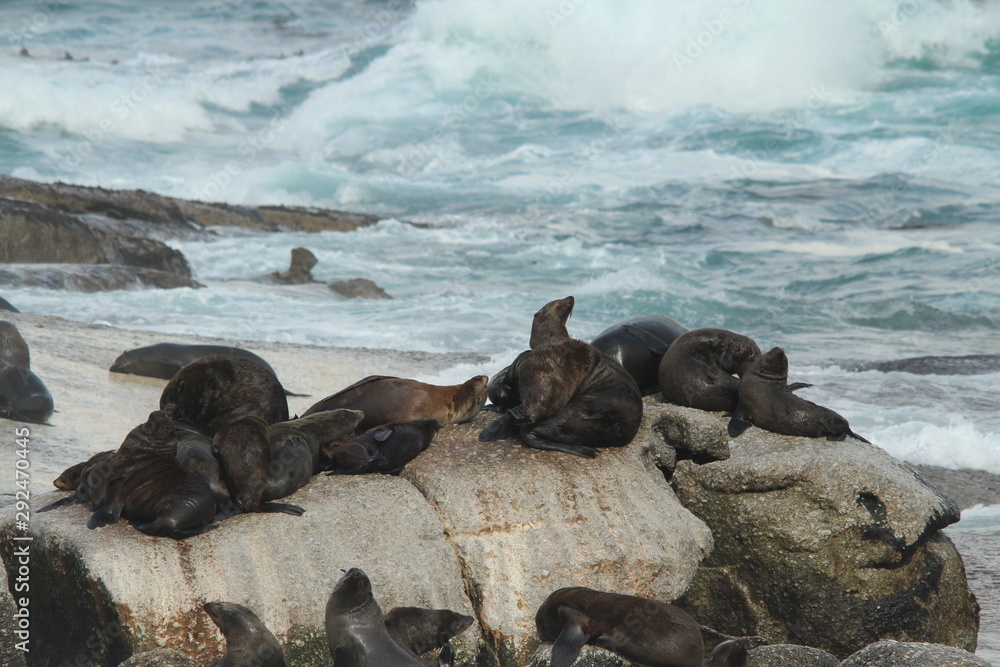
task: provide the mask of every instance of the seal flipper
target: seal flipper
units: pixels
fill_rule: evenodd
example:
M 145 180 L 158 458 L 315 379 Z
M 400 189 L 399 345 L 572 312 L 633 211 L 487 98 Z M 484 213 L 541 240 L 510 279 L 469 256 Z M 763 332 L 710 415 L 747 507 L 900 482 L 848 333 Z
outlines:
M 270 502 L 266 502 L 261 504 L 254 512 L 261 513 L 285 513 L 297 516 L 302 516 L 306 511 L 305 509 L 299 506 L 291 504 Z
M 661 356 L 667 351 L 669 344 L 665 342 L 655 335 L 644 329 L 631 325 L 622 325 L 622 329 L 637 339 L 647 347 L 651 354 Z
M 868 444 L 872 444 L 870 441 L 848 429 L 847 434 L 848 435 L 852 436 L 852 437 L 861 441 Z
M 93 529 L 116 523 L 120 518 L 121 513 L 123 509 L 123 505 L 118 496 L 118 492 L 121 485 L 121 479 L 116 479 L 109 486 L 106 493 L 99 506 L 93 513 L 89 519 L 87 525 L 89 529 Z
M 377 429 L 373 434 L 373 436 L 376 441 L 381 443 L 387 441 L 393 434 L 394 430 L 391 426 L 387 426 Z
M 597 454 L 597 450 L 590 447 L 560 442 L 544 438 L 524 428 L 521 433 L 521 439 L 527 446 L 541 450 L 562 452 L 590 459 L 596 458 Z
M 480 433 L 479 437 L 479 441 L 486 442 L 506 439 L 516 437 L 517 431 L 513 416 L 508 412 L 503 414 L 495 420 Z
M 584 627 L 589 620 L 587 616 L 576 610 L 568 607 L 560 607 L 559 614 L 565 623 L 563 628 L 559 635 L 553 643 L 551 661 L 551 667 L 570 667 L 577 657 L 589 638 L 584 632 Z
M 452 646 L 449 641 L 446 640 L 443 644 L 440 651 L 438 659 L 438 667 L 454 667 L 454 651 Z
M 793 392 L 798 390 L 812 387 L 813 385 L 809 383 L 798 382 L 787 385 L 786 390 L 790 392 Z
M 741 398 L 731 416 L 727 429 L 729 436 L 734 438 L 737 437 L 747 430 L 753 424 L 746 419 L 746 406 Z
M 83 499 L 76 493 L 71 493 L 70 495 L 55 501 L 35 511 L 38 512 L 47 512 L 55 509 L 61 507 L 82 502 Z

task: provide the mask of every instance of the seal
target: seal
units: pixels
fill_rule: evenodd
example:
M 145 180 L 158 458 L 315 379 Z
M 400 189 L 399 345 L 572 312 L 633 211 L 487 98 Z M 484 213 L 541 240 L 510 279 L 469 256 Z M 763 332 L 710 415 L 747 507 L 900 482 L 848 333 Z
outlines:
M 91 477 L 109 458 L 115 454 L 115 450 L 107 450 L 96 454 L 86 461 L 74 465 L 66 469 L 53 481 L 53 485 L 59 490 L 70 491 L 75 491 Z
M 337 409 L 361 410 L 365 416 L 357 427 L 357 432 L 361 433 L 379 425 L 434 419 L 440 426 L 470 421 L 480 412 L 486 400 L 487 376 L 475 376 L 461 385 L 445 386 L 431 385 L 414 380 L 388 376 L 369 376 L 311 406 L 302 416 L 307 416 L 323 411 Z
M 263 495 L 263 500 L 272 500 L 285 497 L 305 485 L 320 468 L 321 457 L 325 462 L 324 446 L 352 434 L 364 415 L 361 411 L 341 409 L 321 412 L 305 417 L 270 425 L 267 430 L 267 437 L 270 449 L 271 459 Z
M 723 642 L 714 648 L 704 667 L 747 667 L 749 663 L 749 656 L 747 642 L 743 639 L 736 639 Z
M 658 370 L 659 387 L 665 402 L 708 411 L 732 411 L 739 399 L 738 389 L 740 381 L 733 374 L 743 377 L 749 367 L 760 355 L 759 347 L 751 338 L 723 329 L 704 328 L 691 331 L 679 336 L 669 347 L 663 357 Z
M 442 649 L 449 644 L 451 639 L 465 631 L 474 621 L 474 617 L 443 609 L 430 609 L 415 607 L 397 607 L 388 612 L 383 619 L 388 633 L 393 641 L 416 656 L 420 656 L 433 650 Z
M 177 443 L 175 458 L 182 469 L 200 477 L 208 484 L 214 495 L 217 512 L 217 519 L 237 514 L 240 510 L 236 506 L 223 479 L 219 462 L 214 453 L 212 438 L 189 428 L 184 423 L 174 421 Z
M 758 359 L 750 368 L 739 384 L 739 402 L 732 414 L 728 427 L 730 437 L 737 437 L 752 425 L 783 435 L 811 437 L 825 437 L 830 441 L 843 441 L 847 435 L 870 444 L 868 440 L 853 432 L 845 418 L 832 410 L 796 396 L 793 392 L 811 386 L 803 383 L 788 384 L 788 359 L 782 348 L 776 346 Z
M 636 382 L 644 396 L 659 392 L 659 367 L 664 354 L 677 338 L 690 331 L 675 319 L 662 314 L 652 313 L 633 317 L 613 325 L 601 333 L 591 341 L 591 345 L 617 361 L 626 369 Z
M 0 297 L 0 310 L 5 311 L 17 313 L 21 312 L 15 307 L 11 304 L 4 298 Z
M 14 324 L 0 320 L 0 417 L 30 423 L 45 423 L 55 409 L 52 395 L 38 376 L 30 370 L 30 354 L 28 346 Z
M 489 441 L 518 436 L 528 446 L 545 450 L 559 451 L 589 458 L 596 457 L 596 447 L 627 446 L 638 430 L 642 416 L 642 396 L 634 380 L 621 365 L 589 344 L 569 337 L 564 325 L 574 304 L 573 296 L 546 304 L 536 315 L 532 325 L 531 350 L 508 369 L 507 380 L 517 391 L 510 393 L 520 398 L 520 404 L 509 409 L 481 432 L 479 440 Z
M 272 462 L 271 448 L 268 438 L 268 425 L 259 417 L 249 416 L 238 420 L 220 429 L 215 435 L 213 444 L 220 466 L 222 476 L 231 497 L 241 512 L 282 512 L 301 516 L 306 510 L 296 505 L 263 502 Z
M 161 395 L 160 408 L 167 411 L 172 419 L 188 423 L 212 435 L 225 426 L 245 417 L 255 416 L 270 424 L 288 420 L 288 409 L 284 391 L 274 374 L 255 362 L 245 359 L 222 357 L 205 357 L 187 364 L 168 382 Z
M 585 643 L 609 650 L 633 662 L 661 667 L 702 667 L 704 646 L 699 624 L 677 606 L 635 596 L 603 592 L 581 587 L 571 587 L 554 591 L 543 603 L 536 613 L 536 626 L 541 640 L 553 642 L 551 667 L 570 667 Z
M 329 649 L 335 665 L 366 665 L 370 667 L 422 667 L 423 663 L 393 641 L 386 629 L 382 611 L 372 594 L 371 583 L 366 574 L 358 568 L 352 568 L 343 575 L 335 587 L 327 603 L 325 613 L 325 626 Z
M 224 636 L 226 640 L 226 654 L 215 663 L 213 667 L 286 667 L 280 643 L 254 612 L 244 606 L 228 602 L 209 602 L 204 605 L 205 610 Z
M 435 420 L 422 420 L 417 422 L 395 423 L 375 427 L 348 442 L 334 443 L 326 448 L 330 474 L 361 474 L 372 473 L 399 474 L 407 463 L 412 460 L 428 447 L 439 427 Z

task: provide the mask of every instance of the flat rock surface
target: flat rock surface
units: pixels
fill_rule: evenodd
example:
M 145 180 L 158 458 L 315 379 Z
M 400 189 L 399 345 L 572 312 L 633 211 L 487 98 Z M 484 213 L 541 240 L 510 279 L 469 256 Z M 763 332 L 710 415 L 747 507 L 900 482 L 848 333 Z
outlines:
M 953 647 L 924 643 L 907 643 L 891 641 L 884 641 L 873 644 L 850 656 L 841 663 L 841 667 L 990 667 L 990 663 L 970 653 Z

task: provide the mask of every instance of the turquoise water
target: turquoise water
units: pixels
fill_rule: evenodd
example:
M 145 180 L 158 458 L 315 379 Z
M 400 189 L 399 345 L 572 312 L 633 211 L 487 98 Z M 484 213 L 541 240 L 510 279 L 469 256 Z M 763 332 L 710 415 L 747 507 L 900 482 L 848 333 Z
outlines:
M 24 310 L 135 328 L 348 346 L 486 353 L 492 373 L 525 345 L 532 313 L 545 302 L 571 294 L 578 298 L 570 333 L 587 339 L 615 321 L 644 312 L 666 312 L 690 327 L 722 326 L 787 349 L 794 381 L 812 382 L 808 397 L 846 415 L 856 431 L 909 462 L 1000 471 L 999 376 L 922 376 L 846 371 L 847 363 L 929 355 L 1000 354 L 1000 6 L 995 2 L 719 0 L 670 4 L 653 0 L 484 0 L 292 2 L 221 0 L 215 3 L 7 2 L 0 7 L 5 46 L 0 58 L 0 172 L 25 178 L 127 188 L 213 201 L 310 205 L 376 213 L 387 221 L 352 233 L 259 235 L 226 231 L 213 238 L 176 241 L 206 289 L 75 294 L 35 289 L 5 289 L 4 296 Z M 287 266 L 290 249 L 305 245 L 318 256 L 317 279 L 372 278 L 395 299 L 348 303 L 315 286 L 268 288 L 253 279 Z M 460 368 L 445 376 L 464 380 L 471 369 Z

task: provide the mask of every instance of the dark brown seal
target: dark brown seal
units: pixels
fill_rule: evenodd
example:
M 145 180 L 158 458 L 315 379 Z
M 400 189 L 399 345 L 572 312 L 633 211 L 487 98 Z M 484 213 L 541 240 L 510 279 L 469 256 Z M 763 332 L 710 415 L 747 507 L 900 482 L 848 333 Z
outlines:
M 320 401 L 308 409 L 303 416 L 327 410 L 340 409 L 362 410 L 364 417 L 356 429 L 359 433 L 380 425 L 433 419 L 441 426 L 469 421 L 478 414 L 486 400 L 487 376 L 475 376 L 461 385 L 447 386 L 431 385 L 414 380 L 385 376 L 370 376 Z
M 287 472 L 272 471 L 270 483 L 277 484 L 276 477 L 283 476 L 290 479 L 296 475 L 293 471 L 305 466 L 302 462 L 308 458 L 309 476 L 325 468 L 323 457 L 323 447 L 353 433 L 365 415 L 360 411 L 339 409 L 319 412 L 314 414 L 270 425 L 267 430 L 272 456 L 272 467 L 276 461 L 283 468 L 287 468 Z
M 268 438 L 268 426 L 260 417 L 250 416 L 241 419 L 220 429 L 216 434 L 213 442 L 223 479 L 236 506 L 241 512 L 282 512 L 299 515 L 306 511 L 299 506 L 264 502 L 272 460 L 270 444 Z
M 370 473 L 399 474 L 407 463 L 412 460 L 428 447 L 439 427 L 435 420 L 422 420 L 417 422 L 390 424 L 375 427 L 352 439 L 333 443 L 326 448 L 329 474 L 365 474 Z
M 325 614 L 325 625 L 329 648 L 335 666 L 404 667 L 408 666 L 423 667 L 423 663 L 396 643 L 387 632 L 381 609 L 372 594 L 371 582 L 365 573 L 357 568 L 352 568 L 340 579 L 327 602 Z
M 445 647 L 452 639 L 466 630 L 474 621 L 474 617 L 443 609 L 430 609 L 415 607 L 397 607 L 385 614 L 384 619 L 387 631 L 395 642 L 415 655 L 420 656 L 431 651 Z
M 590 458 L 596 456 L 595 447 L 627 446 L 638 430 L 642 416 L 642 397 L 635 382 L 620 364 L 587 343 L 569 337 L 564 325 L 574 304 L 572 296 L 547 304 L 536 314 L 531 335 L 532 350 L 519 356 L 506 374 L 521 402 L 503 414 L 481 433 L 480 441 L 488 441 L 517 436 L 527 445 L 538 449 L 560 451 Z
M 0 417 L 30 423 L 45 423 L 54 410 L 54 402 L 51 394 L 39 377 L 30 368 L 30 354 L 28 346 L 14 324 L 0 320 Z
M 669 347 L 678 338 L 689 330 L 676 320 L 665 315 L 654 313 L 636 316 L 615 324 L 599 334 L 591 341 L 592 345 L 620 363 L 633 378 L 644 395 L 649 395 L 659 391 L 658 373 L 661 360 Z
M 658 667 L 702 667 L 704 648 L 700 627 L 686 612 L 676 606 L 640 597 L 598 591 L 581 587 L 570 587 L 555 591 L 541 605 L 536 615 L 536 625 L 541 640 L 553 642 L 551 667 L 570 667 L 585 644 L 605 648 L 633 662 Z
M 215 663 L 212 667 L 286 667 L 281 646 L 273 634 L 251 610 L 242 605 L 226 602 L 209 602 L 204 605 L 204 609 L 226 638 L 226 654 Z
M 849 435 L 868 444 L 869 441 L 853 432 L 845 418 L 832 410 L 796 396 L 793 391 L 811 386 L 803 383 L 788 384 L 788 361 L 784 351 L 776 346 L 757 360 L 742 379 L 739 386 L 739 401 L 727 428 L 731 437 L 737 437 L 752 425 L 783 435 L 811 437 L 825 437 L 829 440 L 840 441 Z
M 715 647 L 704 666 L 707 667 L 747 667 L 749 663 L 749 658 L 747 642 L 742 639 L 737 639 L 724 642 Z
M 751 338 L 722 329 L 705 328 L 693 330 L 678 337 L 666 351 L 659 366 L 658 379 L 664 402 L 710 411 L 729 411 L 735 408 L 738 398 L 739 379 L 735 375 L 743 376 L 751 365 L 760 355 L 759 347 Z
M 221 428 L 245 417 L 255 416 L 270 424 L 288 420 L 288 408 L 284 390 L 274 374 L 256 362 L 246 359 L 222 357 L 203 357 L 184 366 L 168 383 L 161 394 L 160 408 L 168 411 L 173 419 L 194 425 L 213 435 Z

